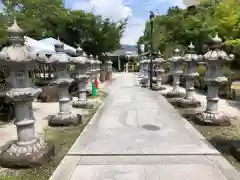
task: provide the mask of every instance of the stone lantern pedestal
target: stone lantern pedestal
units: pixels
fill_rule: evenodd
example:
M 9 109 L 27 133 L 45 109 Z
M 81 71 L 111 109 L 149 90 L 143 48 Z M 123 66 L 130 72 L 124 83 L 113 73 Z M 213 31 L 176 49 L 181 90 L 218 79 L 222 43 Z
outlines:
M 24 33 L 22 29 L 18 26 L 16 21 L 14 21 L 14 24 L 8 28 L 9 39 L 11 43 L 11 46 L 5 47 L 2 50 L 0 54 L 0 61 L 5 68 L 7 73 L 6 72 L 7 80 L 6 78 L 8 91 L 6 91 L 6 96 L 11 99 L 15 106 L 15 119 L 14 123 L 16 126 L 18 139 L 4 146 L 0 155 L 0 165 L 7 168 L 20 168 L 33 167 L 42 164 L 45 158 L 49 158 L 50 156 L 54 154 L 54 146 L 47 143 L 36 137 L 34 125 L 36 121 L 34 117 L 32 105 L 34 99 L 40 94 L 42 90 L 38 88 L 34 88 L 31 74 L 28 70 L 34 67 L 35 59 L 35 55 L 32 54 L 24 44 Z
M 188 54 L 185 55 L 185 57 L 184 61 L 186 62 L 186 66 L 184 74 L 184 76 L 186 80 L 186 95 L 180 102 L 180 107 L 185 108 L 196 108 L 201 106 L 201 105 L 200 101 L 196 100 L 194 96 L 194 81 L 199 75 L 197 71 L 198 62 L 201 60 L 202 60 L 202 56 L 198 56 L 195 51 L 194 49 L 195 49 L 194 45 L 191 43 L 188 47 Z
M 165 72 L 165 71 L 162 66 L 165 61 L 161 56 L 153 60 L 154 65 L 155 63 L 156 69 L 155 67 L 156 77 L 157 75 L 156 79 L 156 83 L 155 86 L 153 86 L 152 90 L 159 91 L 167 89 L 163 86 L 162 85 L 162 76 Z
M 207 106 L 205 111 L 199 114 L 197 114 L 197 118 L 201 123 L 213 125 L 230 125 L 231 123 L 229 118 L 225 115 L 219 113 L 218 108 L 218 104 L 219 96 L 218 98 L 219 91 L 219 87 L 223 84 L 227 82 L 228 80 L 227 78 L 223 76 L 222 68 L 224 63 L 227 61 L 231 61 L 234 57 L 233 55 L 228 56 L 225 51 L 222 50 L 222 40 L 217 36 L 213 38 L 209 46 L 209 51 L 203 56 L 206 61 L 208 64 L 208 68 L 205 79 L 204 80 L 208 87 L 207 98 Z
M 172 62 L 173 67 L 172 71 L 173 81 L 173 88 L 172 90 L 167 92 L 168 93 L 162 94 L 166 97 L 170 99 L 167 100 L 174 105 L 177 105 L 179 102 L 181 98 L 185 96 L 185 93 L 181 91 L 179 86 L 180 82 L 180 75 L 183 74 L 183 70 L 181 68 L 182 62 L 184 58 L 180 55 L 180 51 L 178 48 L 174 50 L 174 56 L 171 58 L 170 59 Z
M 76 70 L 76 74 L 75 78 L 77 82 L 78 86 L 78 91 L 77 93 L 78 97 L 77 99 L 73 101 L 72 106 L 76 108 L 89 109 L 93 108 L 93 104 L 89 103 L 87 100 L 87 92 L 88 78 L 89 78 L 87 74 L 86 75 L 87 69 L 87 60 L 85 52 L 84 54 L 81 48 L 79 48 L 78 47 L 77 52 L 80 55 L 77 57 L 73 57 L 69 60 L 75 65 Z

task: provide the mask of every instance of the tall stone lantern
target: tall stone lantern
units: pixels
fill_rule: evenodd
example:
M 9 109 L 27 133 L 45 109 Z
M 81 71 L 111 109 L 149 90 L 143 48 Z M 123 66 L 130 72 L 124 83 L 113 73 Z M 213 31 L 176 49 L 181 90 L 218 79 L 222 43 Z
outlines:
M 196 108 L 201 106 L 201 105 L 200 101 L 196 100 L 194 96 L 194 81 L 199 75 L 197 71 L 198 63 L 203 59 L 202 55 L 197 55 L 195 50 L 195 46 L 191 43 L 190 44 L 188 47 L 188 51 L 184 58 L 184 60 L 186 64 L 185 71 L 183 75 L 186 80 L 186 94 L 184 98 L 180 100 L 180 106 L 184 108 Z
M 75 79 L 76 79 L 78 86 L 78 97 L 77 99 L 73 101 L 72 105 L 76 108 L 82 108 L 86 109 L 93 108 L 93 105 L 87 101 L 87 92 L 88 78 L 89 78 L 87 74 L 87 59 L 86 55 L 80 47 L 76 50 L 76 51 L 79 56 L 70 58 L 70 62 L 75 65 L 76 73 Z
M 222 39 L 217 36 L 219 35 L 216 35 L 211 41 L 209 44 L 209 51 L 203 56 L 208 65 L 206 76 L 204 80 L 208 87 L 207 98 L 207 103 L 206 110 L 203 112 L 197 115 L 197 117 L 200 121 L 201 122 L 208 124 L 217 125 L 230 125 L 230 122 L 231 123 L 229 118 L 219 113 L 218 108 L 218 102 L 219 98 L 218 96 L 219 92 L 219 88 L 222 84 L 227 83 L 228 79 L 227 78 L 223 76 L 223 71 L 222 69 L 225 62 L 231 61 L 235 57 L 232 54 L 228 56 L 225 51 L 222 50 Z
M 179 86 L 180 82 L 180 75 L 183 74 L 183 70 L 181 68 L 182 63 L 184 59 L 185 58 L 181 56 L 181 52 L 180 49 L 176 48 L 174 51 L 173 57 L 169 59 L 172 63 L 172 73 L 171 73 L 173 77 L 173 89 L 165 94 L 164 94 L 167 98 L 171 98 L 168 100 L 173 103 L 178 102 L 179 102 L 179 98 L 181 98 L 185 96 L 185 93 L 181 91 Z
M 165 61 L 162 56 L 160 52 L 159 55 L 159 57 L 155 58 L 153 61 L 153 62 L 156 66 L 155 70 L 157 78 L 156 76 L 156 84 L 157 85 L 153 86 L 153 90 L 157 90 L 158 91 L 166 89 L 163 85 L 162 87 L 162 76 L 165 72 L 164 68 L 163 67 L 163 63 L 164 65 Z
M 51 117 L 48 122 L 50 126 L 64 126 L 77 125 L 82 122 L 81 121 L 81 116 L 72 112 L 72 106 L 70 102 L 71 101 L 70 96 L 68 91 L 70 84 L 75 80 L 70 77 L 69 68 L 70 63 L 68 55 L 64 53 L 64 44 L 59 41 L 54 45 L 55 49 L 55 53 L 51 54 L 46 54 L 42 53 L 38 54 L 38 60 L 43 63 L 53 64 L 56 68 L 56 79 L 52 83 L 57 85 L 58 89 L 59 113 L 55 115 L 51 116 Z
M 32 78 L 28 70 L 33 68 L 35 64 L 35 55 L 31 53 L 28 48 L 24 44 L 24 32 L 17 24 L 16 19 L 13 25 L 8 28 L 8 38 L 10 42 L 11 46 L 4 47 L 0 53 L 0 64 L 3 65 L 6 72 L 7 89 L 6 94 L 7 98 L 11 99 L 15 106 L 15 119 L 14 123 L 16 126 L 18 139 L 5 146 L 2 150 L 0 157 L 0 165 L 4 167 L 12 168 L 21 167 L 30 167 L 41 164 L 43 159 L 51 153 L 49 152 L 53 152 L 53 146 L 49 146 L 48 144 L 36 137 L 34 125 L 36 120 L 33 115 L 32 103 L 35 97 L 36 97 L 40 94 L 42 90 L 38 88 L 34 88 L 32 82 Z

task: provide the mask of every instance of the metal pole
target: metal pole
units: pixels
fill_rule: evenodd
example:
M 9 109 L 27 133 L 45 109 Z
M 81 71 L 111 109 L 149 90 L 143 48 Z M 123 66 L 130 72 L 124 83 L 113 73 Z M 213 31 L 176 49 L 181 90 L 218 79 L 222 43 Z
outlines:
M 150 74 L 150 89 L 152 89 L 153 81 L 153 38 L 152 40 L 153 36 L 153 20 L 155 16 L 153 12 L 150 12 L 150 69 L 149 74 L 150 72 L 149 76 Z

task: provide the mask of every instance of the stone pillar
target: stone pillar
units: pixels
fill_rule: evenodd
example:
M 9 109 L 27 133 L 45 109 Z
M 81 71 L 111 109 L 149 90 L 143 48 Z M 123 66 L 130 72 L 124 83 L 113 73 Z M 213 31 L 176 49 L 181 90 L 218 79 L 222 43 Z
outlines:
M 143 61 L 142 59 L 142 66 L 143 76 L 140 82 L 141 82 L 143 88 L 144 87 L 148 87 L 149 85 L 149 60 L 145 59 L 147 58 L 145 56 Z
M 161 53 L 158 55 L 160 56 L 153 60 L 153 61 L 156 67 L 155 69 L 156 75 L 157 76 L 156 79 L 156 85 L 152 87 L 154 88 L 151 89 L 158 91 L 166 89 L 163 85 L 162 87 L 162 75 L 163 75 L 165 71 L 162 66 L 165 61 L 162 57 Z
M 71 63 L 75 64 L 76 74 L 75 78 L 78 84 L 78 91 L 77 93 L 78 97 L 75 101 L 74 99 L 72 106 L 76 108 L 80 108 L 87 109 L 93 108 L 93 104 L 89 103 L 87 100 L 87 94 L 88 78 L 89 78 L 87 74 L 87 59 L 86 55 L 82 50 L 80 47 L 77 50 L 78 57 L 74 57 L 70 58 Z
M 222 84 L 227 83 L 228 79 L 227 78 L 223 76 L 223 72 L 222 68 L 224 63 L 233 59 L 235 55 L 230 55 L 228 56 L 225 51 L 222 50 L 222 39 L 217 36 L 219 35 L 216 35 L 211 41 L 209 44 L 209 51 L 203 56 L 208 65 L 206 76 L 204 80 L 208 87 L 207 98 L 207 105 L 206 110 L 202 113 L 197 115 L 198 120 L 206 124 L 217 125 L 229 125 L 231 124 L 230 119 L 226 116 L 223 115 L 218 112 L 218 104 L 219 96 L 218 98 L 219 88 Z
M 112 62 L 113 61 L 109 60 L 107 61 L 106 62 L 106 68 L 107 66 L 106 73 L 106 80 L 112 80 Z
M 165 94 L 162 94 L 165 96 L 170 99 L 167 100 L 174 105 L 178 103 L 180 99 L 181 98 L 185 96 L 185 93 L 181 91 L 179 86 L 180 82 L 180 76 L 183 72 L 183 70 L 181 68 L 182 63 L 184 58 L 181 56 L 181 52 L 177 47 L 174 51 L 173 57 L 169 59 L 172 63 L 172 69 L 173 83 L 173 87 L 171 91 L 169 91 Z
M 95 61 L 96 65 L 96 77 L 95 77 L 99 87 L 100 80 L 100 77 L 101 67 L 100 67 L 102 63 L 101 64 L 101 60 L 100 62 L 97 55 L 96 57 L 96 63 Z
M 139 78 L 142 78 L 143 76 L 143 61 L 142 59 L 139 63 Z
M 74 80 L 70 77 L 69 68 L 70 63 L 68 55 L 64 53 L 64 44 L 59 41 L 54 45 L 55 47 L 55 53 L 50 55 L 48 54 L 40 54 L 38 57 L 39 61 L 43 62 L 44 63 L 49 63 L 55 66 L 56 68 L 56 79 L 52 83 L 57 85 L 58 89 L 58 91 L 59 113 L 51 117 L 48 122 L 50 126 L 64 126 L 77 125 L 82 122 L 81 121 L 81 115 L 73 113 L 72 110 L 72 106 L 70 102 L 70 96 L 68 90 L 70 85 L 73 81 Z
M 5 68 L 7 72 L 6 75 L 7 87 L 6 96 L 11 99 L 15 106 L 15 120 L 14 124 L 16 125 L 18 139 L 12 142 L 5 147 L 2 151 L 0 155 L 0 165 L 9 168 L 30 167 L 42 164 L 44 158 L 45 158 L 54 152 L 53 145 L 50 146 L 45 142 L 36 137 L 34 125 L 36 120 L 35 120 L 32 107 L 33 100 L 40 94 L 42 90 L 38 88 L 33 88 L 33 77 L 29 73 L 29 69 L 33 68 L 35 64 L 36 57 L 33 53 L 29 52 L 29 50 L 24 44 L 24 32 L 17 24 L 16 19 L 13 25 L 8 28 L 8 34 L 11 45 L 3 48 L 0 54 L 0 62 Z
M 197 55 L 195 51 L 195 46 L 191 43 L 188 47 L 188 51 L 186 55 L 184 60 L 186 64 L 185 70 L 184 74 L 183 74 L 186 81 L 186 87 L 185 85 L 186 93 L 186 94 L 184 98 L 182 100 L 181 98 L 180 107 L 187 108 L 196 108 L 201 106 L 201 105 L 200 101 L 196 100 L 194 96 L 194 81 L 199 75 L 197 71 L 197 67 L 199 62 L 202 60 L 202 56 L 201 55 Z
M 106 70 L 106 65 L 104 61 L 100 66 L 101 69 L 100 74 L 100 81 L 103 82 L 106 80 L 106 72 L 105 68 Z

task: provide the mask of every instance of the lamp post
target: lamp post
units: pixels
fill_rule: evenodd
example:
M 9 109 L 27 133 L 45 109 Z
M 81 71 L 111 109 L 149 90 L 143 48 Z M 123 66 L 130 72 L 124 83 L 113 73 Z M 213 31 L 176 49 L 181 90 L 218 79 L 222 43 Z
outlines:
M 149 72 L 150 80 L 150 89 L 152 89 L 153 81 L 153 55 L 152 57 L 153 51 L 153 25 L 155 14 L 152 12 L 150 12 L 150 17 L 149 15 L 150 23 L 150 64 L 149 68 L 150 68 Z

